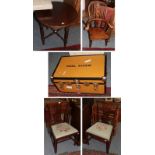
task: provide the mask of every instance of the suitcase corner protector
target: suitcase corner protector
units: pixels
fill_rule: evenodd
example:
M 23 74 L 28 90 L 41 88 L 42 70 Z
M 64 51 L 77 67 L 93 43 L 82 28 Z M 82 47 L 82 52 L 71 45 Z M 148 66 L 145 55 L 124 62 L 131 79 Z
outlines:
M 104 81 L 108 78 L 105 76 L 102 77 L 103 81 Z
M 55 78 L 52 76 L 49 78 L 52 80 Z

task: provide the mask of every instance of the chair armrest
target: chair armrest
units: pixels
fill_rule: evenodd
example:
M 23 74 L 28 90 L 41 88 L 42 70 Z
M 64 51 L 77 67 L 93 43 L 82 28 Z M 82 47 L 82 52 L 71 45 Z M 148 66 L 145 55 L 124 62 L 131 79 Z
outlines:
M 114 27 L 115 26 L 109 23 L 108 24 L 109 28 L 113 29 Z
M 92 19 L 88 19 L 88 22 L 87 20 L 85 30 L 88 31 L 91 23 L 95 21 L 97 22 L 101 21 L 99 22 L 104 22 L 108 25 L 107 21 L 105 19 L 97 18 L 90 18 Z
M 90 23 L 94 21 L 100 21 L 104 22 L 108 24 L 106 20 L 105 19 L 97 18 L 94 18 L 90 19 L 86 22 L 89 23 Z

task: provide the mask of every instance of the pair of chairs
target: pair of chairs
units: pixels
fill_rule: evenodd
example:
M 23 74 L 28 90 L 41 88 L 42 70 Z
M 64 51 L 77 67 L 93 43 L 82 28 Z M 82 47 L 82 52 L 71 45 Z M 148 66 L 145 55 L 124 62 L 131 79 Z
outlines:
M 71 120 L 70 113 L 71 111 L 70 106 L 68 102 L 51 102 L 53 103 L 49 103 L 45 104 L 45 119 L 46 125 L 49 130 L 53 144 L 55 153 L 57 152 L 57 145 L 58 143 L 66 140 L 71 139 L 74 141 L 74 145 L 78 145 L 78 140 L 79 132 L 77 129 L 70 125 Z M 93 104 L 92 109 L 92 123 L 93 125 L 87 129 L 85 133 L 86 135 L 86 140 L 89 145 L 89 141 L 92 137 L 102 142 L 106 143 L 106 153 L 109 153 L 110 143 L 111 145 L 112 136 L 115 134 L 118 122 L 119 112 L 118 106 L 111 106 L 109 102 L 105 103 L 97 103 Z
M 111 145 L 112 136 L 116 133 L 117 123 L 118 125 L 119 111 L 118 106 L 113 103 L 106 102 L 104 103 L 97 103 L 93 105 L 92 110 L 92 126 L 86 130 L 85 135 L 86 133 L 86 139 L 88 145 L 91 138 L 93 138 L 106 144 L 106 153 L 109 153 L 110 143 Z M 114 106 L 111 106 L 112 105 Z
M 105 40 L 105 46 L 107 46 L 107 44 L 111 36 L 112 32 L 114 32 L 114 8 L 108 7 L 106 3 L 101 1 L 91 1 L 88 6 L 88 21 L 86 23 L 85 30 L 88 31 L 89 41 L 89 47 L 93 46 L 92 45 L 92 41 L 97 40 Z
M 57 150 L 57 145 L 58 143 L 66 140 L 71 139 L 74 141 L 74 145 L 78 145 L 78 138 L 79 132 L 77 129 L 70 125 L 71 118 L 70 117 L 70 106 L 68 102 L 51 102 L 53 103 L 49 103 L 45 104 L 45 119 L 46 125 L 49 130 L 48 130 L 50 134 L 52 142 L 53 142 L 54 150 L 56 154 Z

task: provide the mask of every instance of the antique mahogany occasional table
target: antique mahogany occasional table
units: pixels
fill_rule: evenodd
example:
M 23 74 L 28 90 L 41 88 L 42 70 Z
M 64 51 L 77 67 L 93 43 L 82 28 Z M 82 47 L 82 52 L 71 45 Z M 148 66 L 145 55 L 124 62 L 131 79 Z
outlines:
M 77 18 L 78 14 L 74 8 L 70 5 L 66 3 L 62 2 L 53 2 L 52 1 L 53 9 L 43 10 L 36 10 L 34 13 L 34 15 L 36 19 L 39 24 L 41 39 L 43 46 L 45 43 L 45 39 L 54 34 L 56 34 L 64 43 L 64 47 L 66 47 L 68 36 L 69 31 L 69 27 L 72 25 L 73 21 Z M 45 36 L 44 31 L 44 26 L 45 28 L 49 28 L 53 31 L 51 33 Z M 64 36 L 61 36 L 58 32 L 62 29 L 64 29 Z

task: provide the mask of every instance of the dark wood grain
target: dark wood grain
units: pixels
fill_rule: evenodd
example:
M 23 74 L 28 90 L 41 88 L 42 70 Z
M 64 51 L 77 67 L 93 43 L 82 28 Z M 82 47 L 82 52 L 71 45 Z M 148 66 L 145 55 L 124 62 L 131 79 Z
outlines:
M 52 2 L 53 6 L 53 9 L 49 10 L 43 10 L 35 11 L 35 15 L 38 21 L 43 25 L 49 28 L 56 29 L 58 29 L 63 28 L 68 26 L 75 20 L 78 15 L 76 10 L 70 5 L 66 3 L 58 2 Z
M 69 28 L 76 20 L 78 16 L 78 13 L 75 8 L 74 8 L 70 5 L 66 3 L 62 2 L 52 2 L 53 8 L 54 9 L 44 10 L 38 10 L 34 12 L 34 16 L 38 23 L 39 23 L 41 39 L 43 46 L 45 43 L 45 39 L 53 35 L 54 34 L 61 39 L 64 43 L 64 47 L 66 47 L 68 38 Z M 50 28 L 52 32 L 49 34 L 45 36 L 44 33 L 44 27 L 49 28 Z M 57 32 L 62 29 L 64 29 L 64 36 L 62 36 Z

